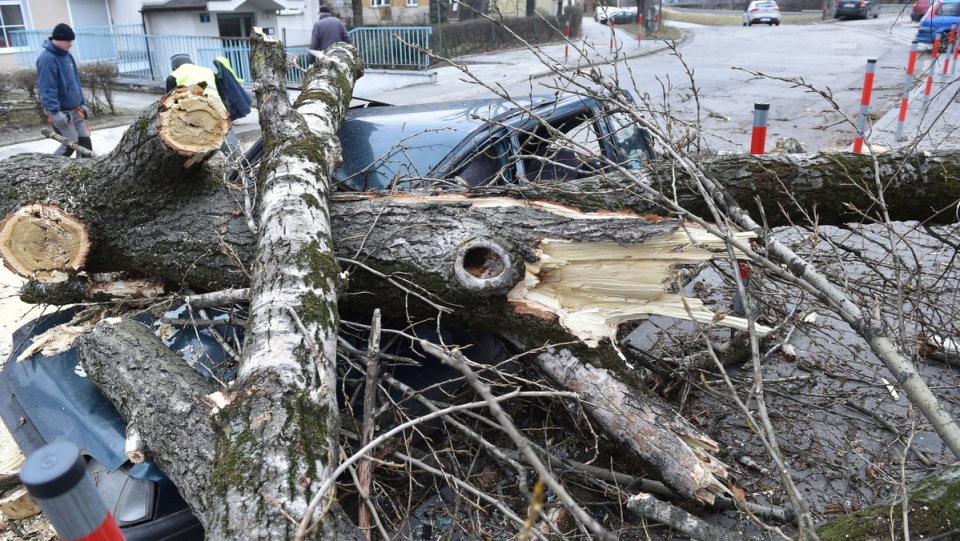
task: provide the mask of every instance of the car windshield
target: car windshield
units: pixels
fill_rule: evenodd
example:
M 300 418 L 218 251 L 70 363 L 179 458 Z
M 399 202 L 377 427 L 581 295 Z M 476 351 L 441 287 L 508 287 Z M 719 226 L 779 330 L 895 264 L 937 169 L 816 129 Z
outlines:
M 335 174 L 336 181 L 358 190 L 383 189 L 391 186 L 408 187 L 403 184 L 426 176 L 474 130 L 484 123 L 482 119 L 495 117 L 510 109 L 503 100 L 484 100 L 473 102 L 453 102 L 438 104 L 407 106 L 400 108 L 374 108 L 352 111 L 338 133 L 343 150 L 344 162 Z
M 614 146 L 619 154 L 617 161 L 621 166 L 629 168 L 640 168 L 640 161 L 648 157 L 651 148 L 647 133 L 628 117 L 622 113 L 616 112 L 609 115 L 614 139 L 616 143 Z
M 960 16 L 960 2 L 952 2 L 950 3 L 942 3 L 939 12 L 939 16 Z

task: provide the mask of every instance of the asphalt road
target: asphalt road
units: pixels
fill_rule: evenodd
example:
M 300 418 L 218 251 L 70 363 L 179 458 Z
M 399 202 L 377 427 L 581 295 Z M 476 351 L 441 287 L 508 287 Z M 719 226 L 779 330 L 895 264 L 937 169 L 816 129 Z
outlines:
M 799 140 L 809 152 L 846 149 L 853 143 L 855 129 L 844 117 L 855 123 L 861 102 L 867 60 L 877 59 L 870 112 L 875 118 L 890 109 L 901 95 L 911 44 L 918 26 L 907 18 L 888 13 L 876 19 L 841 21 L 831 20 L 813 24 L 769 26 L 684 26 L 686 36 L 675 52 L 665 51 L 602 68 L 605 76 L 618 78 L 621 86 L 633 89 L 636 95 L 648 95 L 662 125 L 671 127 L 675 138 L 694 128 L 705 134 L 709 148 L 722 151 L 749 151 L 755 103 L 769 103 L 768 146 L 788 136 Z M 667 115 L 681 122 L 667 122 Z M 596 23 L 585 19 L 585 26 Z

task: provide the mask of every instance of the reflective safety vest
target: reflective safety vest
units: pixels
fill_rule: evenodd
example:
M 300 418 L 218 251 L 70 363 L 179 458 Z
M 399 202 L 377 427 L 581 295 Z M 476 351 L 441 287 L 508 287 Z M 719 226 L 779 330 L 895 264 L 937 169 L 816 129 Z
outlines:
M 171 73 L 175 79 L 178 86 L 184 86 L 191 87 L 202 82 L 206 83 L 204 94 L 219 99 L 214 73 L 211 69 L 188 63 L 182 65 Z
M 230 62 L 226 57 L 222 56 L 218 56 L 215 60 L 223 65 L 233 76 L 238 83 L 242 84 L 245 81 L 235 73 Z M 225 76 L 225 74 L 220 74 L 221 76 Z

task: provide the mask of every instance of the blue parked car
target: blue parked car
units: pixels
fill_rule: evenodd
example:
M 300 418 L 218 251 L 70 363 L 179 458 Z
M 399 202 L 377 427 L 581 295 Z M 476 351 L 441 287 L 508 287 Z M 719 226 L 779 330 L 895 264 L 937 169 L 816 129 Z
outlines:
M 948 39 L 951 29 L 960 22 L 960 0 L 941 0 L 936 2 L 926 16 L 920 21 L 916 41 L 932 45 L 939 34 L 941 38 L 940 52 L 945 52 L 948 47 Z

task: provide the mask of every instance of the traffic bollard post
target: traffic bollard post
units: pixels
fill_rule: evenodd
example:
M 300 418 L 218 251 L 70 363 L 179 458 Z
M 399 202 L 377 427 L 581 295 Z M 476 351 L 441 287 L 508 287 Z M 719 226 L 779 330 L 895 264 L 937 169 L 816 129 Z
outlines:
M 567 62 L 569 55 L 569 47 L 570 27 L 570 23 L 568 20 L 565 24 L 564 37 L 565 35 L 564 61 Z
M 954 42 L 953 47 L 952 54 L 952 58 L 950 70 L 950 74 L 953 75 L 955 72 L 958 59 L 958 56 L 960 56 L 960 48 L 958 48 L 956 42 Z M 958 32 L 960 32 L 960 28 L 958 28 Z M 956 24 L 954 28 L 957 28 Z
M 40 507 L 62 541 L 124 541 L 124 537 L 86 470 L 86 464 L 77 446 L 69 442 L 56 442 L 42 447 L 31 454 L 24 462 L 20 472 L 20 479 Z
M 939 51 L 940 39 L 939 34 L 934 38 L 933 47 L 931 53 L 931 57 L 927 69 L 927 74 L 924 89 L 924 97 L 921 111 L 926 112 L 928 108 L 932 89 L 935 70 Z
M 769 108 L 769 104 L 765 103 L 755 103 L 754 110 L 754 117 L 751 144 L 751 149 L 750 153 L 753 155 L 760 155 L 765 153 L 765 145 Z
M 614 53 L 615 47 L 615 23 L 608 13 L 607 21 L 611 31 L 610 44 L 610 54 Z
M 918 52 L 918 42 L 913 40 L 906 70 L 906 76 L 902 92 L 900 108 L 895 136 L 894 140 L 899 142 L 902 138 L 908 108 L 909 96 L 913 81 L 913 76 L 915 69 Z
M 638 26 L 637 39 L 638 47 L 642 46 L 641 45 L 643 30 L 643 15 L 638 10 L 638 17 L 637 22 Z
M 871 98 L 872 88 L 876 66 L 876 59 L 868 59 L 865 75 L 860 109 L 858 117 L 857 136 L 854 141 L 853 152 L 858 153 L 862 152 L 864 140 L 867 124 L 867 120 Z
M 953 25 L 950 31 L 947 46 L 946 54 L 943 63 L 943 68 L 941 74 L 940 85 L 945 86 L 947 81 L 948 71 L 951 61 L 951 56 L 953 55 L 955 43 L 957 35 L 957 25 Z

